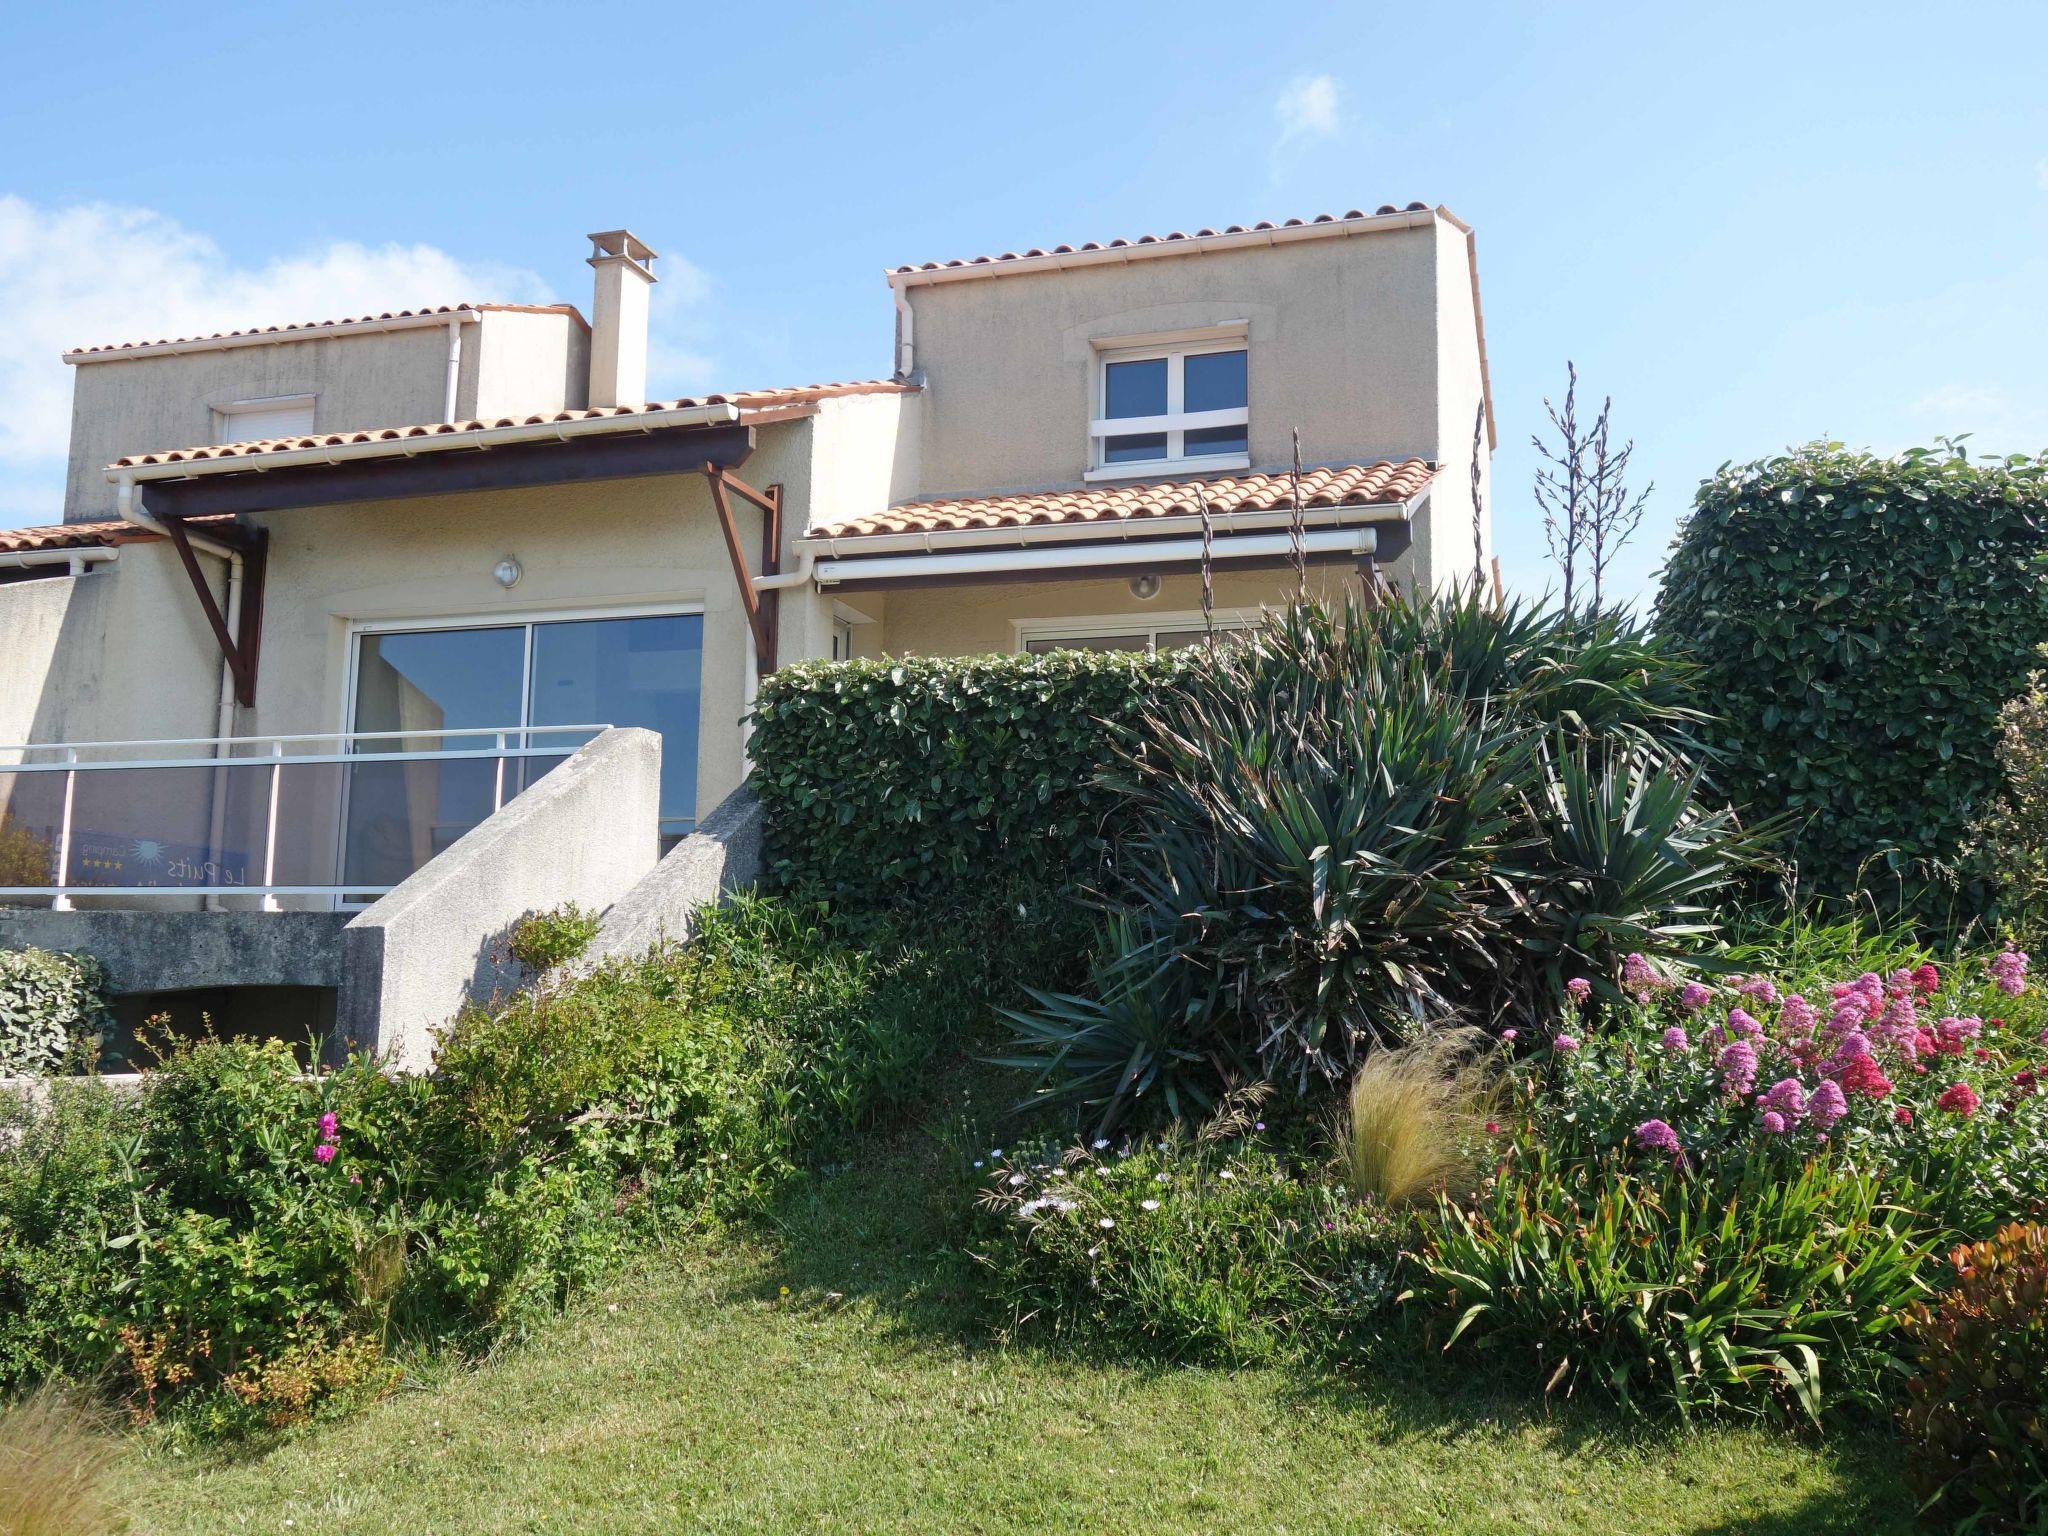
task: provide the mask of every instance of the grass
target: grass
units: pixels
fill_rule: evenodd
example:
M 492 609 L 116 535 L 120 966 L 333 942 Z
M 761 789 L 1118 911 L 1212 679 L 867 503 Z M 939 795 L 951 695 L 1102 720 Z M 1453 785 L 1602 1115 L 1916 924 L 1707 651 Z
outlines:
M 94 1536 L 114 1528 L 115 1516 L 102 1486 L 118 1445 L 104 1430 L 102 1418 L 80 1397 L 45 1388 L 0 1411 L 0 1536 Z
M 1396 1206 L 1449 1190 L 1457 1194 L 1470 1186 L 1478 1146 L 1500 1093 L 1489 1077 L 1490 1064 L 1478 1059 L 1479 1032 L 1444 1029 L 1403 1047 L 1375 1050 L 1358 1071 L 1349 1090 L 1343 1145 L 1352 1190 Z
M 235 1453 L 194 1450 L 163 1431 L 134 1440 L 116 1482 L 138 1533 L 306 1530 L 352 1532 L 939 1530 L 972 1532 L 1213 1530 L 1510 1533 L 1906 1532 L 1910 1526 L 1885 1437 L 1812 1444 L 1762 1428 L 1730 1425 L 1692 1433 L 1647 1430 L 1571 1407 L 1548 1417 L 1525 1390 L 1498 1387 L 1493 1369 L 1439 1365 L 1341 1378 L 1294 1371 L 1139 1367 L 995 1346 L 970 1315 L 957 1262 L 943 1253 L 931 1142 L 914 1135 L 800 1191 L 779 1209 L 774 1230 L 650 1257 L 532 1339 L 473 1370 L 438 1372 L 353 1418 Z

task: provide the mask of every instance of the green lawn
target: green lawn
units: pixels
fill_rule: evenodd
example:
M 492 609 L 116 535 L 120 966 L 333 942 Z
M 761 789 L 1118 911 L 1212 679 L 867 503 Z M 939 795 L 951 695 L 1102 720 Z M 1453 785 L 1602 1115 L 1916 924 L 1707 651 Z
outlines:
M 140 1532 L 853 1531 L 1710 1532 L 1853 1532 L 1866 1536 L 1910 1528 L 1884 1436 L 1817 1446 L 1763 1427 L 1646 1431 L 1580 1408 L 1546 1416 L 1525 1390 L 1490 1387 L 1469 1354 L 1458 1368 L 1410 1359 L 1354 1380 L 1276 1369 L 1235 1372 L 1101 1363 L 996 1345 L 966 1317 L 914 1159 L 878 1152 L 875 1163 L 822 1180 L 785 1206 L 776 1234 L 700 1245 L 643 1262 L 544 1331 L 483 1366 L 408 1386 L 361 1415 L 301 1432 L 280 1445 L 223 1456 L 145 1434 L 121 1468 L 121 1486 Z

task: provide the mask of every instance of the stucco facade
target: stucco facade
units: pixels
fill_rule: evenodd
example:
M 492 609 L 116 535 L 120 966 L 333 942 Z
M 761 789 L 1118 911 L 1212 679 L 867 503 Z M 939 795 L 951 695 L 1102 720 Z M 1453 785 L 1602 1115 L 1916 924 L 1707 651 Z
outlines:
M 473 308 L 423 324 L 94 355 L 77 366 L 66 525 L 116 517 L 119 556 L 91 573 L 0 584 L 0 740 L 50 743 L 213 736 L 223 684 L 223 655 L 170 544 L 148 533 L 148 504 L 115 461 L 211 440 L 226 404 L 281 396 L 312 396 L 316 434 L 232 454 L 156 462 L 142 493 L 193 487 L 261 487 L 236 523 L 268 535 L 255 701 L 229 711 L 237 737 L 340 732 L 350 724 L 351 678 L 363 630 L 418 623 L 448 628 L 643 613 L 702 614 L 695 814 L 704 815 L 740 784 L 747 770 L 744 720 L 757 674 L 742 589 L 762 573 L 762 513 L 731 496 L 729 544 L 701 465 L 679 462 L 661 473 L 624 462 L 640 443 L 714 427 L 680 424 L 679 407 L 589 412 L 592 336 L 574 311 Z M 1157 518 L 892 533 L 879 553 L 968 559 L 996 572 L 888 580 L 841 560 L 826 580 L 833 530 L 929 499 L 1109 487 L 1091 456 L 1090 426 L 1100 413 L 1101 349 L 1135 339 L 1222 334 L 1241 340 L 1245 360 L 1246 472 L 1284 470 L 1298 430 L 1304 465 L 1368 465 L 1405 460 L 1414 476 L 1392 500 L 1368 498 L 1318 512 L 1353 553 L 1322 559 L 1312 587 L 1335 595 L 1361 568 L 1423 586 L 1468 576 L 1491 555 L 1483 518 L 1475 550 L 1470 492 L 1475 421 L 1487 389 L 1466 229 L 1440 211 L 1352 217 L 1312 235 L 1263 245 L 1202 242 L 1163 255 L 894 276 L 903 378 L 762 394 L 745 407 L 704 404 L 752 447 L 735 468 L 751 487 L 780 486 L 776 659 L 1020 649 L 1030 639 L 1198 625 L 1201 579 Z M 1216 567 L 1215 607 L 1226 616 L 1283 601 L 1294 585 L 1285 561 L 1232 559 Z M 555 453 L 566 470 L 542 480 L 439 493 L 415 465 L 458 466 Z M 410 480 L 395 494 L 293 505 L 290 489 L 381 462 Z M 331 811 L 291 818 L 281 845 L 294 869 L 331 861 L 339 822 Z M 457 344 L 454 424 L 410 428 L 387 445 L 349 438 L 394 424 L 447 422 L 450 344 Z M 229 834 L 248 842 L 259 801 L 240 788 Z M 490 434 L 523 417 L 532 429 L 516 450 Z M 1483 422 L 1478 473 L 1485 487 L 1492 423 Z M 224 561 L 200 554 L 218 596 Z M 1271 499 L 1245 529 L 1274 529 Z M 493 568 L 514 560 L 520 574 L 508 587 Z

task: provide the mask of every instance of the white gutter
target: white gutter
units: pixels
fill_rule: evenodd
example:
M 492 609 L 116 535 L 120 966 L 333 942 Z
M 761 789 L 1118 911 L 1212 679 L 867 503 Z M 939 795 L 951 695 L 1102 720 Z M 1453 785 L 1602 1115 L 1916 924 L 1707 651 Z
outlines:
M 1119 519 L 1115 527 L 1102 522 L 1075 522 L 834 537 L 799 537 L 792 545 L 801 552 L 838 556 L 998 546 L 1033 546 L 1065 542 L 1100 542 L 1110 537 L 1147 541 L 1166 536 L 1201 532 L 1199 515 Z M 1303 523 L 1312 528 L 1398 520 L 1411 514 L 1427 490 L 1408 502 L 1389 502 L 1304 509 Z M 1220 534 L 1287 528 L 1292 515 L 1288 509 L 1266 511 L 1212 514 L 1210 527 Z
M 91 546 L 36 551 L 0 552 L 0 569 L 29 568 L 50 565 L 67 565 L 71 576 L 85 575 L 92 565 L 118 560 L 118 550 L 112 547 Z
M 208 458 L 108 467 L 107 480 L 121 483 L 343 463 L 355 460 L 404 457 L 436 452 L 476 450 L 512 444 L 631 432 L 648 432 L 665 427 L 732 423 L 743 419 L 741 409 L 730 402 L 583 418 L 444 432 Z M 154 531 L 162 531 L 159 525 L 142 523 Z
M 1112 567 L 1147 567 L 1161 564 L 1198 561 L 1203 558 L 1203 541 L 1197 537 L 1118 544 L 1031 549 L 971 551 L 948 555 L 916 555 L 816 561 L 814 573 L 819 586 L 828 587 L 846 581 L 875 581 L 912 577 L 934 577 Z M 1291 554 L 1295 543 L 1290 533 L 1233 535 L 1211 541 L 1210 558 L 1219 561 L 1283 558 Z M 1304 550 L 1309 555 L 1345 554 L 1372 555 L 1377 547 L 1376 530 L 1368 528 L 1314 530 L 1303 535 Z
M 904 286 L 892 282 L 896 314 L 896 378 L 909 381 L 915 369 L 914 334 L 914 317 Z
M 445 372 L 443 421 L 451 423 L 456 420 L 458 389 L 462 348 L 461 341 L 462 318 L 458 315 L 448 318 L 448 347 Z
M 1240 249 L 1268 247 L 1297 241 L 1394 231 L 1432 224 L 1438 216 L 1434 209 L 1415 209 L 1350 219 L 1168 240 L 1163 239 L 1094 249 L 987 260 L 929 270 L 888 271 L 886 279 L 897 290 L 917 285 L 1032 273 Z
M 178 355 L 262 345 L 278 345 L 333 337 L 441 327 L 445 324 L 480 320 L 482 314 L 471 307 L 457 310 L 326 324 L 315 324 L 212 337 L 192 338 L 99 349 L 79 349 L 63 353 L 63 362 L 77 365 L 155 356 Z

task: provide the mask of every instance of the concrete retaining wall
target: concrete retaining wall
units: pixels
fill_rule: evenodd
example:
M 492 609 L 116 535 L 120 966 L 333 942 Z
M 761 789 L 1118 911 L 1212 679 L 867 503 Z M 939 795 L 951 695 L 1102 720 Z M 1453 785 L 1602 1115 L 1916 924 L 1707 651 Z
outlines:
M 587 967 L 608 959 L 641 955 L 663 943 L 687 940 L 694 912 L 758 881 L 761 864 L 761 807 L 750 785 L 743 784 L 706 817 L 695 833 L 679 842 L 639 884 L 610 910 L 582 963 Z
M 342 976 L 342 936 L 348 917 L 343 913 L 158 911 L 103 909 L 66 911 L 0 908 L 0 949 L 29 947 L 94 957 L 107 971 L 110 991 L 116 995 L 220 987 L 267 986 L 340 987 Z
M 502 951 L 508 931 L 520 917 L 570 902 L 605 913 L 654 870 L 659 860 L 660 737 L 649 729 L 629 728 L 606 731 L 355 918 L 344 931 L 337 1035 L 374 1048 L 402 1071 L 430 1067 L 435 1033 L 468 1001 L 512 989 L 524 978 Z

